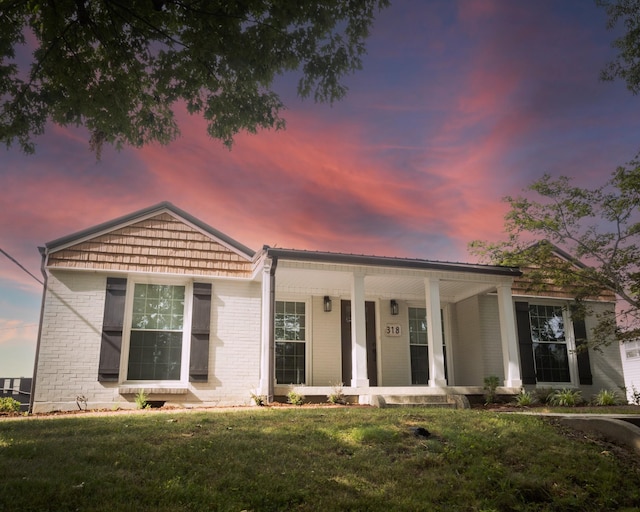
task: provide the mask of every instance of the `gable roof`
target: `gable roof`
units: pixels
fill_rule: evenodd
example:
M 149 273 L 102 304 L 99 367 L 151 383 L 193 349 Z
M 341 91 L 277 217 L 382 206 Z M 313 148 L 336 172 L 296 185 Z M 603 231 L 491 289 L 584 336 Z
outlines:
M 161 203 L 156 205 L 47 243 L 45 252 L 47 268 L 56 269 L 171 274 L 210 277 L 252 278 L 255 252 L 169 203 Z
M 197 228 L 203 232 L 217 239 L 229 248 L 252 260 L 256 252 L 205 223 L 169 202 L 165 201 L 129 214 L 74 233 L 54 240 L 44 244 L 48 252 L 53 252 L 96 236 L 133 223 L 140 220 L 151 217 L 164 212 L 169 212 Z

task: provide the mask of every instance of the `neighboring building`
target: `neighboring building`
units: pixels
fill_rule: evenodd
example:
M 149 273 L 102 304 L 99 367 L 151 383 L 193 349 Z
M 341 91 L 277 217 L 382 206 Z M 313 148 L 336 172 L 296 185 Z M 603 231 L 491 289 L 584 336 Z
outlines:
M 640 340 L 636 340 L 621 344 L 621 356 L 623 365 L 627 398 L 632 403 L 637 403 L 640 399 Z
M 605 347 L 603 353 L 574 351 L 588 336 L 595 321 L 572 322 L 568 307 L 571 297 L 557 288 L 544 296 L 527 293 L 522 274 L 518 268 L 263 247 L 257 253 L 166 202 L 48 243 L 42 252 L 47 284 L 38 343 L 33 404 L 33 412 L 77 408 L 77 397 L 84 397 L 89 408 L 133 407 L 135 395 L 142 389 L 154 400 L 185 406 L 250 404 L 251 394 L 286 395 L 291 386 L 304 386 L 305 396 L 327 396 L 338 383 L 344 383 L 343 392 L 369 404 L 379 395 L 482 395 L 485 377 L 499 376 L 502 393 L 517 393 L 522 386 L 579 387 L 587 398 L 604 388 L 616 389 L 623 384 L 619 347 Z M 614 307 L 609 296 L 593 302 L 596 311 Z
M 27 411 L 29 406 L 32 381 L 32 378 L 26 378 L 22 377 L 18 378 L 4 378 L 0 377 L 0 398 L 4 398 L 8 397 L 20 402 L 22 411 Z

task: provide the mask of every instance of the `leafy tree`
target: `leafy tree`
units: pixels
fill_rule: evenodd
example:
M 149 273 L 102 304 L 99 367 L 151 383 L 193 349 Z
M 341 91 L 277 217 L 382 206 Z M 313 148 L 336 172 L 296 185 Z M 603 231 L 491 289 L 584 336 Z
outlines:
M 484 260 L 494 263 L 525 267 L 533 288 L 542 289 L 552 284 L 570 289 L 575 295 L 572 314 L 581 316 L 591 313 L 587 299 L 599 296 L 605 291 L 612 292 L 617 296 L 618 304 L 616 311 L 597 315 L 598 321 L 590 345 L 596 349 L 617 339 L 621 341 L 640 337 L 640 239 L 640 217 L 638 209 L 640 202 L 640 163 L 635 161 L 626 166 L 619 167 L 605 184 L 592 190 L 573 186 L 568 177 L 553 179 L 547 174 L 526 189 L 537 194 L 536 200 L 521 196 L 504 198 L 510 208 L 505 217 L 505 229 L 508 240 L 496 243 L 474 240 L 470 245 L 470 251 Z M 544 242 L 533 243 L 536 239 Z
M 234 135 L 240 131 L 285 126 L 280 114 L 285 105 L 271 87 L 276 76 L 299 69 L 298 95 L 330 103 L 345 96 L 344 76 L 360 68 L 365 48 L 364 43 L 377 11 L 389 5 L 387 0 L 139 0 L 0 0 L 0 140 L 9 148 L 15 141 L 26 154 L 35 151 L 33 137 L 43 133 L 47 122 L 86 127 L 90 134 L 90 146 L 99 155 L 102 144 L 141 146 L 150 142 L 168 143 L 180 134 L 172 108 L 183 104 L 189 113 L 202 115 L 206 120 L 208 134 L 230 146 Z M 32 58 L 25 57 L 33 49 Z
M 617 78 L 623 79 L 626 83 L 628 89 L 634 94 L 640 93 L 640 0 L 596 0 L 597 5 L 604 8 L 608 16 L 607 29 L 613 29 L 621 21 L 625 32 L 613 41 L 612 45 L 618 52 L 617 56 L 601 73 L 601 79 L 611 81 Z

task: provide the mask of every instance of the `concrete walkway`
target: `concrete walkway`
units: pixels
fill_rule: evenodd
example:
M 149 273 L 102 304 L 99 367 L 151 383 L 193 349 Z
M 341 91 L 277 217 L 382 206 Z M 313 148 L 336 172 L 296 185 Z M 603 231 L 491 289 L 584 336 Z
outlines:
M 640 415 L 610 415 L 588 414 L 543 414 L 547 416 L 558 418 L 560 423 L 574 429 L 584 432 L 590 432 L 599 434 L 616 444 L 626 446 L 632 449 L 636 454 L 640 456 Z

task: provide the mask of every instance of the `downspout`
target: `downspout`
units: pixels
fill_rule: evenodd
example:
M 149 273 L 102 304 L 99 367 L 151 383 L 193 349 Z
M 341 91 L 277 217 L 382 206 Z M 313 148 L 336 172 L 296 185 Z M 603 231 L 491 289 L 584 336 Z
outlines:
M 273 257 L 271 266 L 269 279 L 270 279 L 270 308 L 271 313 L 269 321 L 269 343 L 268 362 L 269 368 L 267 402 L 269 403 L 273 402 L 274 398 L 275 365 L 275 337 L 274 326 L 275 304 L 276 269 L 278 261 L 277 257 Z
M 43 324 L 44 308 L 48 282 L 48 275 L 46 271 L 46 262 L 48 255 L 47 251 L 45 247 L 37 247 L 41 255 L 41 267 L 40 269 L 43 276 L 43 288 L 38 329 L 36 349 L 33 374 L 29 400 L 28 414 L 32 414 L 36 387 L 37 373 L 40 348 Z

